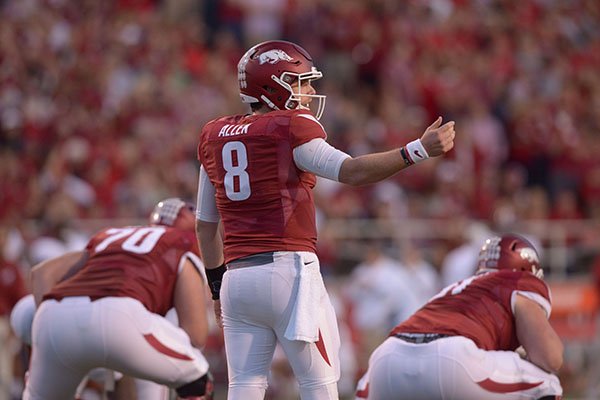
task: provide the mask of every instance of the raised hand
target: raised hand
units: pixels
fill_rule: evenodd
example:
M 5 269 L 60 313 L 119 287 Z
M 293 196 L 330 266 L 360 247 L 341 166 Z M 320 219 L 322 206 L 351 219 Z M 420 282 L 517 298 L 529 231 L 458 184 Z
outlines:
M 443 154 L 451 150 L 454 146 L 455 133 L 454 129 L 455 121 L 449 121 L 442 125 L 442 117 L 438 117 L 425 131 L 420 140 L 429 157 L 435 157 Z

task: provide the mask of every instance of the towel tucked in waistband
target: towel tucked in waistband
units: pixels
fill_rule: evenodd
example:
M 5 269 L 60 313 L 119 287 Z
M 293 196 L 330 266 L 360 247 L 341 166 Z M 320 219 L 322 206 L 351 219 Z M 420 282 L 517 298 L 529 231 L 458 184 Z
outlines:
M 313 343 L 318 342 L 321 299 L 325 292 L 325 287 L 320 272 L 319 263 L 317 257 L 312 253 L 299 252 L 296 260 L 296 266 L 299 270 L 298 283 L 298 289 L 289 322 L 284 335 L 287 339 Z

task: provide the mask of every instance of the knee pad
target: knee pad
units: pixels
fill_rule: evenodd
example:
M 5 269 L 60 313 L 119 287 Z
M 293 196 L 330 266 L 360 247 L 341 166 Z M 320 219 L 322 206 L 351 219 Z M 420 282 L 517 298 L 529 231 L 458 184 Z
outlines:
M 213 378 L 209 371 L 206 374 L 199 378 L 194 381 L 184 385 L 176 389 L 177 395 L 184 399 L 196 396 L 203 396 L 202 398 L 206 400 L 212 399 L 214 388 Z

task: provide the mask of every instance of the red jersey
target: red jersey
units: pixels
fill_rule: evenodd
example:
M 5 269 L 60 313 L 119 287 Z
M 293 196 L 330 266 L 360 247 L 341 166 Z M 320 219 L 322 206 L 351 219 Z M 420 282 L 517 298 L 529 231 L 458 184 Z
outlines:
M 4 260 L 0 258 L 0 316 L 8 316 L 15 305 L 20 299 L 28 294 L 23 277 L 19 268 L 16 264 Z
M 275 111 L 260 115 L 233 116 L 220 118 L 209 122 L 202 129 L 198 150 L 198 157 L 216 191 L 216 203 L 221 219 L 224 232 L 224 253 L 226 262 L 252 254 L 273 251 L 315 251 L 317 237 L 314 204 L 312 190 L 316 182 L 315 176 L 296 167 L 293 158 L 293 149 L 316 138 L 326 139 L 326 134 L 320 123 L 310 114 L 302 110 Z
M 76 296 L 88 296 L 94 300 L 105 297 L 130 297 L 138 300 L 150 311 L 164 316 L 173 305 L 174 287 L 179 273 L 186 258 L 191 260 L 197 268 L 200 268 L 199 252 L 194 232 L 161 225 L 151 225 L 149 226 L 134 226 L 119 228 L 109 228 L 101 231 L 91 238 L 86 247 L 89 257 L 84 266 L 72 276 L 57 284 L 50 292 L 45 295 L 43 299 L 59 299 Z
M 391 334 L 403 332 L 410 333 L 436 333 L 467 337 L 474 341 L 479 348 L 486 350 L 514 350 L 520 345 L 516 336 L 515 323 L 513 312 L 515 296 L 519 293 L 535 301 L 545 309 L 549 317 L 551 309 L 551 302 L 549 288 L 543 281 L 530 273 L 522 271 L 500 270 L 476 275 L 449 286 L 436 295 L 424 306 L 404 322 L 395 327 Z

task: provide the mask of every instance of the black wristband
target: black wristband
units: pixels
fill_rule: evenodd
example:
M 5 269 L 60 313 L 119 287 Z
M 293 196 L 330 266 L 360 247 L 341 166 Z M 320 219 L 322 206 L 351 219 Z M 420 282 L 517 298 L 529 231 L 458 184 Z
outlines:
M 401 147 L 400 150 L 401 155 L 404 161 L 407 166 L 413 165 L 414 163 L 410 158 L 407 153 L 405 147 Z
M 213 269 L 205 269 L 208 282 L 212 297 L 213 300 L 219 300 L 220 296 L 220 291 L 222 280 L 224 274 L 227 270 L 227 269 L 224 263 L 218 267 Z

